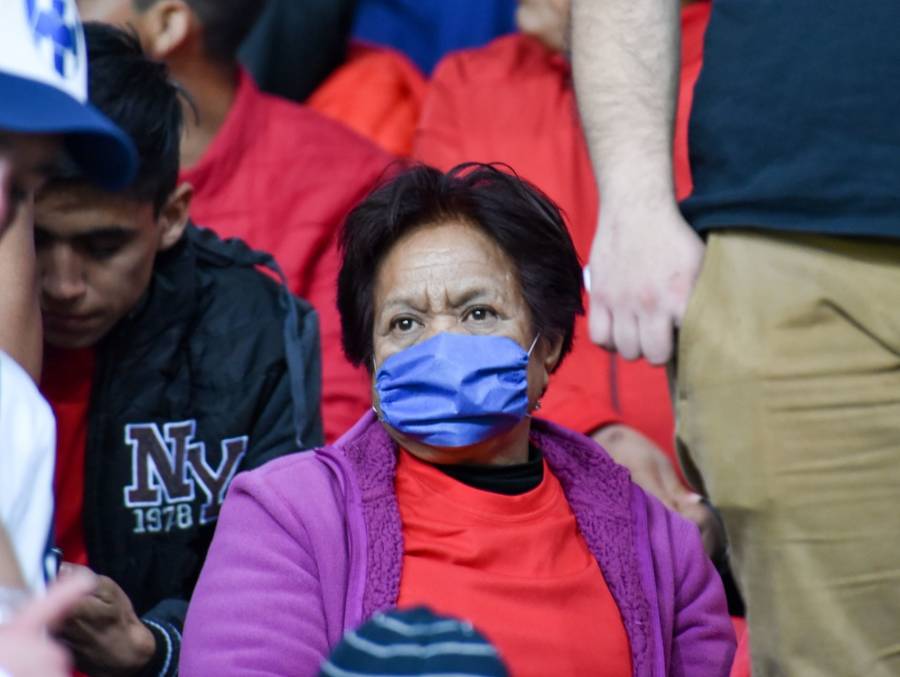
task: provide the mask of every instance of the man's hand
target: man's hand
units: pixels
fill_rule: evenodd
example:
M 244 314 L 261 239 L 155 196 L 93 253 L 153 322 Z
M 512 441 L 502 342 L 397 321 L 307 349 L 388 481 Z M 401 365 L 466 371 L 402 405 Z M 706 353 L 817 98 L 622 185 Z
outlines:
M 672 159 L 673 133 L 679 77 L 679 3 L 654 0 L 572 0 L 572 63 L 579 108 L 601 199 L 601 214 L 590 257 L 591 296 L 589 321 L 592 339 L 606 348 L 618 350 L 627 360 L 643 355 L 654 364 L 666 363 L 672 352 L 674 326 L 678 326 L 700 266 L 703 245 L 681 217 L 676 206 Z
M 33 600 L 24 606 L 10 623 L 0 626 L 0 670 L 16 677 L 69 677 L 71 673 L 71 661 L 67 651 L 47 634 L 47 629 L 55 626 L 84 595 L 88 594 L 95 584 L 94 576 L 79 573 L 53 584 L 44 596 Z
M 141 671 L 152 658 L 155 648 L 155 639 L 152 633 L 137 616 L 127 595 L 112 579 L 100 575 L 92 592 L 77 604 L 57 630 L 58 637 L 72 650 L 77 668 L 93 677 L 115 677 L 135 674 Z M 72 571 L 84 568 L 66 564 L 63 568 L 62 576 L 70 576 Z
M 707 554 L 713 556 L 724 544 L 724 535 L 720 523 L 709 506 L 701 502 L 701 497 L 688 489 L 681 483 L 672 464 L 661 449 L 638 431 L 628 426 L 618 424 L 603 427 L 592 436 L 616 462 L 630 470 L 633 481 L 668 507 L 699 526 Z
M 702 263 L 704 244 L 684 220 L 672 199 L 672 204 L 632 206 L 624 211 L 612 205 L 604 205 L 590 255 L 590 333 L 593 341 L 610 350 L 616 350 L 627 360 L 643 356 L 653 364 L 665 364 L 672 356 L 674 329 L 680 325 Z

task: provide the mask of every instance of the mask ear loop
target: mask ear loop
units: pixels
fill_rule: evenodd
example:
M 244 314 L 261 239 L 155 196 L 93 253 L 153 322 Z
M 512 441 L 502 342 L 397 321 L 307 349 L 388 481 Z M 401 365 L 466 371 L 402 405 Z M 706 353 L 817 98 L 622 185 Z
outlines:
M 527 352 L 527 356 L 530 358 L 535 347 L 540 337 L 540 332 L 535 335 L 535 336 L 531 345 Z
M 371 408 L 379 422 L 384 420 L 381 413 L 375 405 L 374 400 L 371 407 Z M 375 356 L 373 350 L 372 359 L 372 371 L 373 377 L 377 375 Z
M 539 331 L 534 338 L 532 343 L 530 347 L 527 352 L 529 360 L 536 345 L 541 335 Z M 527 413 L 528 418 L 532 417 L 533 412 L 539 410 L 541 407 L 541 402 L 539 398 L 535 403 L 533 407 L 531 407 Z

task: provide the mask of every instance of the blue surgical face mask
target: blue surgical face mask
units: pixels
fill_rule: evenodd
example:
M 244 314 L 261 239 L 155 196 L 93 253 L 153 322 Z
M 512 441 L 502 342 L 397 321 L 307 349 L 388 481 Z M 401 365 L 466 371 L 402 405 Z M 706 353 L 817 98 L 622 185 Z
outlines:
M 388 357 L 376 372 L 375 383 L 381 419 L 403 435 L 432 446 L 459 447 L 478 443 L 512 428 L 528 414 L 528 361 L 538 337 L 527 352 L 515 341 L 508 337 L 443 333 Z

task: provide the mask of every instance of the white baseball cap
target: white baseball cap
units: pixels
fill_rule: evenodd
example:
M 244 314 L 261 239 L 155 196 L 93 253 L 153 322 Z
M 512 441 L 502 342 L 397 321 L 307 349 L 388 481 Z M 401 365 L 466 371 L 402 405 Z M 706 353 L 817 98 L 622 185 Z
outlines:
M 0 130 L 29 133 L 58 133 L 64 135 L 66 149 L 71 157 L 88 177 L 110 190 L 126 187 L 133 180 L 137 165 L 137 154 L 130 138 L 88 103 L 87 53 L 81 25 L 74 0 L 0 0 Z

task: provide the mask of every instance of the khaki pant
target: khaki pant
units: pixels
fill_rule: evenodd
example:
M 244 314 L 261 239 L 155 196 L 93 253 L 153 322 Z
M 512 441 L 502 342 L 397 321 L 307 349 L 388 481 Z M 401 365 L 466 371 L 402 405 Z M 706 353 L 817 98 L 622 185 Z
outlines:
M 791 235 L 734 230 L 711 235 L 702 272 L 687 312 L 679 340 L 676 393 L 679 450 L 688 476 L 701 484 L 721 511 L 729 533 L 733 566 L 747 602 L 754 675 L 869 677 L 900 674 L 900 242 Z

